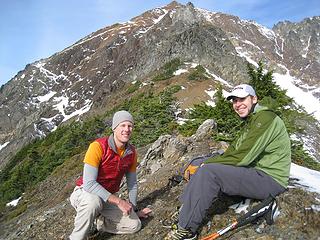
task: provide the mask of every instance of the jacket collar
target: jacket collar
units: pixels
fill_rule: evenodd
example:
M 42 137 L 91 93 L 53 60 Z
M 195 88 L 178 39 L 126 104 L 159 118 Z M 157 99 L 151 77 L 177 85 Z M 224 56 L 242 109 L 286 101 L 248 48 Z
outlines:
M 254 107 L 253 112 L 254 113 L 261 112 L 259 111 L 269 110 L 269 108 L 264 106 L 262 106 L 257 103 Z
M 253 105 L 251 109 L 249 114 L 246 117 L 242 118 L 241 119 L 246 122 L 250 120 L 248 119 L 251 119 L 253 115 L 254 115 L 258 112 L 266 110 L 270 110 L 266 107 L 262 106 L 257 103 L 254 105 Z
M 117 148 L 114 140 L 114 136 L 112 133 L 108 138 L 108 145 L 116 154 L 117 152 Z M 125 148 L 125 152 L 123 156 L 123 157 L 127 155 L 132 153 L 133 152 L 131 146 L 131 144 L 130 143 L 126 143 Z

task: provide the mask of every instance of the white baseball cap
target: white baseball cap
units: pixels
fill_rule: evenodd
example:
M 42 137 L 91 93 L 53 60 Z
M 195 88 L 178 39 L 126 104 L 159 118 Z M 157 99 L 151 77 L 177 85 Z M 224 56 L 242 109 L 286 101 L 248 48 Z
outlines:
M 241 84 L 236 86 L 235 86 L 230 94 L 227 98 L 227 100 L 229 100 L 235 97 L 244 98 L 250 95 L 251 96 L 256 96 L 255 89 L 254 91 L 253 87 L 247 84 Z

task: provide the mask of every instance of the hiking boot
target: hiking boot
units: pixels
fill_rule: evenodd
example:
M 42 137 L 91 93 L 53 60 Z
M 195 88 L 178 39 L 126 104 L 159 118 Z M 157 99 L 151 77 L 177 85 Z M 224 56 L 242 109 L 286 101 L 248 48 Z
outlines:
M 89 234 L 87 238 L 87 240 L 92 240 L 97 239 L 95 238 L 99 235 L 99 231 L 96 229 L 95 231 L 89 232 Z
M 190 230 L 179 227 L 175 228 L 177 229 L 172 229 L 167 235 L 164 239 L 167 240 L 193 240 L 197 239 L 197 235 L 196 233 L 192 233 Z
M 267 212 L 265 216 L 266 221 L 268 225 L 272 225 L 274 222 L 278 217 L 280 213 L 278 203 L 276 199 L 274 199 L 274 200 L 269 207 Z
M 95 220 L 92 225 L 89 231 L 87 238 L 87 240 L 94 240 L 99 234 L 99 230 L 97 228 L 97 220 Z
M 170 216 L 170 217 L 161 221 L 163 227 L 166 228 L 174 228 L 173 226 L 178 224 L 179 216 L 179 210 L 175 212 Z

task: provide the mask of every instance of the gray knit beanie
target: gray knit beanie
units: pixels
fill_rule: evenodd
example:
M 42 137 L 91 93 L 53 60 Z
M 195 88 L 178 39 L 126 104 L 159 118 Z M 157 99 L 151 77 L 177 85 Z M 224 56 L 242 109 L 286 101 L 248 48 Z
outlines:
M 129 122 L 134 123 L 132 115 L 128 112 L 124 110 L 123 110 L 116 112 L 113 117 L 112 124 L 112 130 L 113 130 L 122 122 L 127 121 L 131 121 Z

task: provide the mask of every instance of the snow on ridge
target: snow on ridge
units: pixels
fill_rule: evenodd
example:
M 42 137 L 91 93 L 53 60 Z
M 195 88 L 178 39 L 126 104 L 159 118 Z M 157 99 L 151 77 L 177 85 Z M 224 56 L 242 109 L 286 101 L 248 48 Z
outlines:
M 146 25 L 141 26 L 139 30 L 138 29 L 134 35 L 134 37 L 136 37 L 141 38 L 143 34 L 147 33 L 150 29 L 154 27 L 154 25 L 155 25 L 163 19 L 169 12 L 169 11 L 163 8 L 155 8 L 157 9 L 153 9 L 152 12 L 153 13 L 160 16 L 156 17 L 158 18 L 153 18 L 152 20 L 153 22 L 154 23 L 149 26 L 144 26 Z M 134 24 L 135 25 L 139 25 L 135 22 L 130 21 L 130 23 Z
M 307 113 L 312 115 L 320 123 L 320 100 L 313 96 L 313 93 L 317 92 L 320 89 L 313 87 L 311 87 L 305 84 L 303 84 L 301 80 L 294 77 L 290 75 L 288 70 L 284 65 L 279 64 L 280 67 L 287 70 L 286 74 L 273 73 L 273 78 L 275 83 L 282 89 L 287 90 L 286 95 L 294 99 L 296 103 L 302 106 Z M 316 154 L 314 148 L 314 144 L 315 140 L 313 136 L 306 136 L 302 135 L 298 140 L 303 142 L 303 148 L 316 160 Z M 297 138 L 295 136 L 291 136 L 291 139 Z
M 119 38 L 119 42 L 114 42 L 113 46 L 119 46 L 124 44 L 128 41 L 127 40 L 126 36 L 119 35 L 120 39 Z M 113 48 L 115 47 L 111 47 L 109 48 Z
M 215 74 L 211 72 L 207 69 L 206 68 L 206 73 L 213 77 L 214 77 L 214 79 L 218 81 L 227 86 L 232 87 L 228 82 Z
M 242 20 L 240 21 L 246 25 L 255 25 L 260 33 L 269 39 L 273 40 L 277 37 L 276 36 L 273 30 L 270 29 L 254 21 L 250 20 Z
M 157 14 L 162 14 L 160 13 L 164 12 L 162 15 L 158 16 L 158 18 L 154 19 L 153 20 L 154 24 L 156 24 L 162 20 L 169 11 L 163 8 L 157 8 L 152 11 Z
M 307 113 L 312 114 L 320 123 L 320 102 L 317 98 L 312 95 L 312 93 L 303 91 L 303 90 L 295 85 L 295 83 L 301 83 L 301 81 L 290 75 L 288 69 L 285 75 L 277 73 L 273 73 L 274 81 L 275 81 L 277 85 L 279 85 L 281 89 L 283 89 L 287 90 L 287 95 L 295 100 L 295 102 L 302 106 L 303 106 Z
M 17 206 L 18 203 L 22 197 L 21 196 L 17 199 L 13 200 L 5 205 L 8 206 L 6 207 L 13 206 L 13 207 Z
M 282 41 L 281 46 L 279 46 L 276 36 L 274 40 L 275 42 L 275 51 L 277 55 L 281 57 L 281 59 L 283 59 L 284 43 L 284 39 L 280 37 L 280 38 Z
M 291 163 L 290 176 L 294 181 L 294 186 L 297 186 L 311 192 L 316 192 L 320 194 L 320 172 L 300 166 L 294 163 Z
M 58 118 L 62 117 L 62 121 L 60 122 L 65 122 L 73 117 L 82 115 L 90 110 L 93 103 L 91 100 L 87 99 L 84 104 L 81 108 L 74 111 L 70 114 L 66 114 L 65 112 L 65 108 L 69 106 L 73 106 L 74 102 L 73 101 L 69 101 L 68 97 L 59 96 L 61 97 L 56 97 L 52 100 L 58 103 L 55 105 L 53 105 L 54 109 L 59 111 L 59 113 L 54 116 L 50 118 L 43 118 L 42 116 L 41 120 L 46 122 L 48 127 L 50 127 L 47 129 L 51 132 L 55 131 L 58 127 L 55 122 L 56 118 Z M 42 131 L 35 125 L 34 124 L 34 128 L 37 133 L 41 136 L 45 136 L 46 134 Z
M 145 27 L 141 28 L 140 28 L 139 32 L 138 30 L 137 33 L 134 34 L 134 37 L 138 36 L 141 37 L 141 35 L 147 32 L 148 32 L 151 27 L 146 28 Z
M 173 73 L 175 76 L 180 75 L 184 73 L 189 72 L 188 68 L 196 68 L 199 64 L 200 63 L 190 62 L 184 62 L 184 66 L 185 64 L 186 68 L 180 68 Z
M 217 91 L 218 90 L 213 90 L 207 89 L 209 90 L 205 90 L 205 91 L 209 96 L 212 100 L 214 96 Z
M 250 57 L 250 53 L 247 52 L 242 50 L 244 48 L 240 47 L 237 47 L 235 48 L 237 53 L 240 57 L 245 58 L 248 62 L 252 64 L 256 67 L 258 67 L 258 63 L 252 59 Z
M 152 19 L 153 23 L 152 25 L 148 26 L 143 26 L 134 34 L 134 38 L 135 37 L 141 38 L 143 34 L 147 33 L 150 29 L 154 27 L 154 25 L 155 25 L 162 20 L 165 15 L 167 15 L 169 11 L 165 9 L 161 8 L 157 8 L 152 10 L 152 12 L 156 14 L 160 14 L 157 18 Z M 164 14 L 161 14 L 162 12 Z
M 43 67 L 47 64 L 44 62 L 38 61 L 40 62 L 35 63 L 34 66 L 39 69 L 41 73 L 42 73 L 49 79 L 58 84 L 57 79 L 61 78 L 65 80 L 66 78 L 67 80 L 67 76 L 62 73 L 63 74 L 58 75 L 50 71 Z
M 217 106 L 216 105 L 214 101 L 213 102 L 214 95 L 217 91 L 218 90 L 213 90 L 207 89 L 209 90 L 205 90 L 205 92 L 208 96 L 209 94 L 210 100 L 209 99 L 206 103 L 206 105 L 213 107 Z
M 263 35 L 267 37 L 269 39 L 274 40 L 276 37 L 274 32 L 272 31 L 274 30 L 268 29 L 268 28 L 256 23 L 256 24 L 258 27 L 259 32 Z
M 81 108 L 75 111 L 69 115 L 65 115 L 65 117 L 63 121 L 64 122 L 75 116 L 79 116 L 89 111 L 90 110 L 93 103 L 91 100 L 87 99 L 86 101 L 85 99 L 85 105 Z
M 217 13 L 216 12 L 212 12 L 208 10 L 200 8 L 195 8 L 197 12 L 198 11 L 203 17 L 204 15 L 204 17 L 208 22 L 212 22 L 213 20 L 213 15 Z
M 33 124 L 34 128 L 34 130 L 40 138 L 44 137 L 47 135 L 41 130 L 40 130 L 36 124 Z
M 185 69 L 179 69 L 177 70 L 172 74 L 176 76 L 179 75 L 180 75 L 189 71 Z
M 4 144 L 0 144 L 0 151 L 6 147 L 10 142 L 5 142 Z
M 39 96 L 35 97 L 40 103 L 43 102 L 49 101 L 57 92 L 53 91 L 52 91 L 50 92 L 49 92 L 46 94 L 42 96 Z
M 248 40 L 247 40 L 242 41 L 246 44 L 250 45 L 256 48 L 261 51 L 260 47 L 256 45 L 250 41 Z
M 311 37 L 310 35 L 308 41 L 307 45 L 303 50 L 304 53 L 302 55 L 303 58 L 306 58 L 309 51 Z
M 301 135 L 299 139 L 298 137 L 298 141 L 304 142 L 303 143 L 303 147 L 315 160 L 316 158 L 316 150 L 314 148 L 314 144 L 316 141 L 315 137 L 311 135 L 307 135 L 307 136 L 302 135 L 302 137 Z
M 188 72 L 188 69 L 191 68 L 196 68 L 199 64 L 200 63 L 192 62 L 184 62 L 185 68 L 180 68 L 173 73 L 175 76 Z M 215 74 L 211 72 L 206 68 L 205 67 L 206 72 L 209 76 L 213 77 L 213 79 L 220 82 L 224 85 L 229 86 L 227 87 L 232 87 L 228 82 Z M 215 102 L 213 101 L 214 95 L 216 92 L 216 90 L 208 89 L 204 92 L 211 98 L 205 103 L 209 106 L 215 107 Z M 223 94 L 226 98 L 229 94 L 224 90 L 223 89 Z M 182 124 L 183 120 L 181 123 L 178 124 Z
M 35 67 L 40 69 L 41 68 L 47 64 L 45 62 L 40 60 L 41 61 L 36 62 L 34 65 Z
M 209 94 L 210 100 L 209 100 L 205 103 L 209 106 L 215 107 L 216 105 L 214 101 L 214 95 L 216 94 L 217 90 L 207 89 L 209 90 L 205 90 L 205 92 L 208 96 Z M 222 93 L 223 97 L 227 98 L 225 97 L 229 96 L 230 93 L 223 89 L 222 88 Z
M 58 127 L 54 121 L 57 117 L 59 114 L 56 115 L 50 118 L 41 118 L 41 120 L 46 122 L 47 124 L 47 128 L 50 132 L 54 132 L 57 128 Z M 45 133 L 39 129 L 38 128 L 35 124 L 34 128 L 37 133 L 42 137 L 43 136 L 45 136 Z
M 61 96 L 59 97 L 55 97 L 54 100 L 55 102 L 59 102 L 57 104 L 53 106 L 54 108 L 55 109 L 59 111 L 64 118 L 62 122 L 64 122 L 75 116 L 84 114 L 85 112 L 89 111 L 93 103 L 90 99 L 85 100 L 85 103 L 83 107 L 75 111 L 68 115 L 66 114 L 64 109 L 69 105 L 69 98 L 67 97 Z

